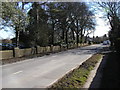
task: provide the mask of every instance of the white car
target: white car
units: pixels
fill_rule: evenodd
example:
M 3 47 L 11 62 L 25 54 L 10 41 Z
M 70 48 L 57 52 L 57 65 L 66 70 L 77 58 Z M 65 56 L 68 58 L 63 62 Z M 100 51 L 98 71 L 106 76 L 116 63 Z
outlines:
M 110 45 L 110 41 L 108 40 L 104 41 L 103 40 L 103 45 Z

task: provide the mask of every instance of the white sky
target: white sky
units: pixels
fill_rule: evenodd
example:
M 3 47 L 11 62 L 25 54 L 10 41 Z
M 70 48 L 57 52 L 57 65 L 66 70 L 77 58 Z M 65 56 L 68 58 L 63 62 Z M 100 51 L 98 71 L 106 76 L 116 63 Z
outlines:
M 103 15 L 96 15 L 96 24 L 97 24 L 95 28 L 94 36 L 103 36 L 104 34 L 108 34 L 109 29 L 110 31 L 110 26 L 108 25 L 108 21 L 103 18 L 99 18 Z M 90 36 L 92 37 L 93 36 L 93 32 Z
M 0 39 L 11 39 L 15 37 L 15 33 L 13 28 L 6 27 L 5 29 L 7 30 L 2 29 L 4 30 L 0 30 Z
M 94 36 L 99 36 L 100 37 L 100 36 L 103 36 L 104 34 L 108 34 L 108 32 L 110 30 L 110 26 L 108 22 L 108 19 L 107 18 L 105 18 L 105 14 L 106 14 L 103 8 L 101 8 L 98 6 L 98 4 L 95 3 L 88 3 L 88 4 L 92 8 L 93 11 L 95 11 L 96 24 L 97 24 L 95 28 Z M 90 35 L 90 37 L 93 37 L 93 33 Z M 99 7 L 99 8 L 98 7 Z M 104 17 L 104 18 L 103 17 Z

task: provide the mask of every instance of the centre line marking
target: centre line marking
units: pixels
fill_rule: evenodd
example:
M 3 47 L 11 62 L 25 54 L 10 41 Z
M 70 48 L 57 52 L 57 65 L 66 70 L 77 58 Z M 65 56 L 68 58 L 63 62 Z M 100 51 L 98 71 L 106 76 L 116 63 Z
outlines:
M 24 71 L 19 71 L 12 74 L 17 74 L 22 72 Z
M 51 57 L 55 57 L 57 56 L 53 56 Z

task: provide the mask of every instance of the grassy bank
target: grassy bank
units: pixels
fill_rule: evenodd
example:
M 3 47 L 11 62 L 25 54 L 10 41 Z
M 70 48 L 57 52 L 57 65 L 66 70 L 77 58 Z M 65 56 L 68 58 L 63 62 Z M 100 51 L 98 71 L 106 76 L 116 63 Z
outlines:
M 85 62 L 78 68 L 74 70 L 68 74 L 66 75 L 61 79 L 50 87 L 49 89 L 54 89 L 63 88 L 61 89 L 70 88 L 82 88 L 82 87 L 85 83 L 91 70 L 95 67 L 96 63 L 99 61 L 102 56 L 101 54 L 97 54 L 95 55 L 94 55 Z

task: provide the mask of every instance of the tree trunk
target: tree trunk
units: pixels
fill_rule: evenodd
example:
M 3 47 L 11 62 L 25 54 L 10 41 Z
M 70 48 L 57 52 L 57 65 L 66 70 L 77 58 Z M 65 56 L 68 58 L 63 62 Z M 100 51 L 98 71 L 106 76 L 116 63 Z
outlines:
M 63 42 L 65 37 L 64 36 L 65 31 L 64 33 L 64 28 L 62 31 L 62 38 Z
M 54 42 L 54 30 L 55 26 L 53 21 L 52 28 L 52 35 L 51 35 L 52 37 L 51 40 L 52 38 L 51 43 L 53 46 Z
M 66 28 L 64 24 L 62 24 L 62 39 L 64 42 L 65 38 L 65 28 Z
M 72 29 L 72 35 L 74 41 L 75 39 L 74 31 Z
M 77 32 L 77 46 L 78 48 L 79 40 L 79 36 Z
M 16 47 L 20 46 L 19 45 L 19 39 L 20 31 L 16 31 Z
M 86 42 L 87 44 L 88 34 L 86 34 L 85 39 L 85 44 Z
M 39 31 L 39 10 L 38 10 L 38 7 L 36 8 L 36 29 L 37 29 L 36 37 L 35 37 L 35 45 L 34 46 L 37 46 L 38 37 L 40 36 L 38 34 L 39 33 L 38 31 Z M 36 3 L 37 4 L 37 3 Z M 37 5 L 36 6 L 37 6 Z
M 81 36 L 81 43 L 83 43 L 83 29 L 81 29 L 81 34 L 80 32 Z
M 66 31 L 65 35 L 66 33 L 66 38 L 67 50 L 68 48 L 68 36 L 67 32 L 69 31 Z
M 76 32 L 77 36 L 77 46 L 78 48 L 79 40 L 79 30 L 78 23 L 78 19 L 76 23 L 77 23 L 77 34 Z

